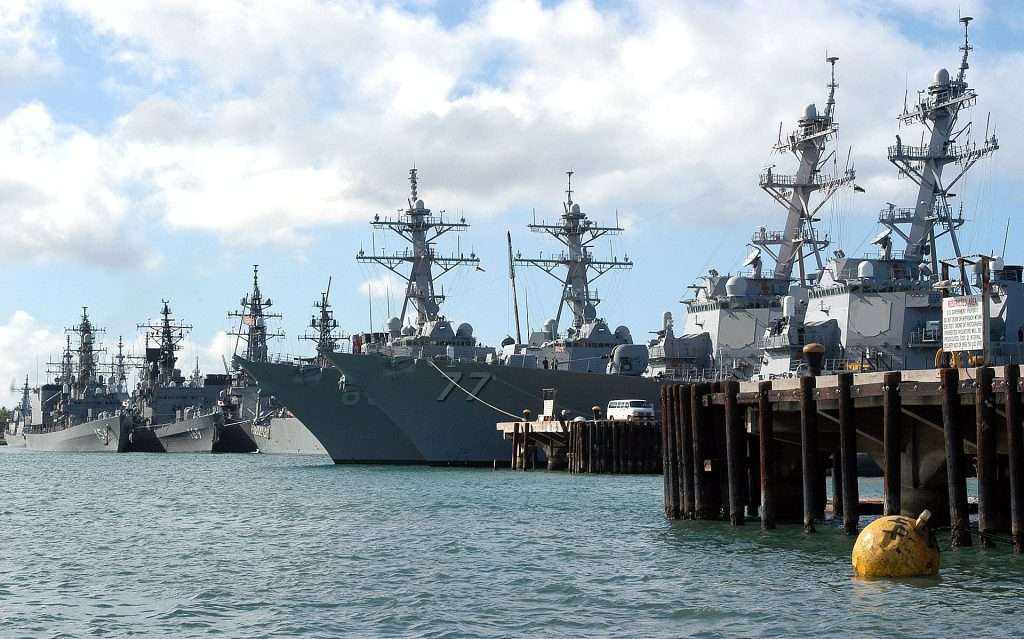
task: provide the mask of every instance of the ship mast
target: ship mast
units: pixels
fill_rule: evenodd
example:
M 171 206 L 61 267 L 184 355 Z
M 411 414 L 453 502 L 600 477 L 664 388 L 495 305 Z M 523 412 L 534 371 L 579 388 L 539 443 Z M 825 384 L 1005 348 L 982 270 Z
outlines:
M 235 355 L 238 353 L 239 341 L 244 341 L 246 345 L 245 359 L 254 362 L 267 362 L 269 358 L 268 345 L 268 339 L 285 336 L 282 331 L 267 332 L 266 319 L 280 319 L 282 315 L 275 313 L 269 313 L 265 310 L 273 305 L 270 298 L 263 299 L 258 282 L 258 265 L 253 265 L 253 292 L 240 299 L 241 311 L 232 311 L 227 314 L 228 318 L 239 318 L 239 327 L 236 331 L 227 333 L 236 337 Z
M 160 384 L 167 384 L 173 380 L 175 367 L 177 359 L 175 352 L 181 349 L 180 343 L 184 338 L 187 331 L 193 327 L 174 320 L 167 300 L 162 300 L 163 305 L 160 323 L 138 324 L 137 328 L 146 330 L 147 350 L 147 363 L 156 364 L 156 370 L 150 370 L 150 379 Z M 151 349 L 147 346 L 151 338 L 159 344 L 155 349 Z
M 119 335 L 117 347 L 117 354 L 114 358 L 113 367 L 114 386 L 117 393 L 127 393 L 127 369 L 125 361 L 126 357 L 124 354 L 124 345 L 122 337 Z
M 316 346 L 316 364 L 324 369 L 330 365 L 329 355 L 337 350 L 338 336 L 334 333 L 339 324 L 334 317 L 334 313 L 329 302 L 329 297 L 332 279 L 330 277 L 326 291 L 321 293 L 321 300 L 313 305 L 318 312 L 311 318 L 310 327 L 315 332 L 303 334 L 299 339 L 315 342 Z
M 412 167 L 409 172 L 411 196 L 408 201 L 408 207 L 395 218 L 375 216 L 371 224 L 375 229 L 386 229 L 395 233 L 411 245 L 411 250 L 407 249 L 390 254 L 366 254 L 361 248 L 357 255 L 357 262 L 380 264 L 406 282 L 406 290 L 400 320 L 404 325 L 409 303 L 415 308 L 417 326 L 422 328 L 424 324 L 441 319 L 440 305 L 445 299 L 444 294 L 435 292 L 435 281 L 457 266 L 478 265 L 480 260 L 472 253 L 467 257 L 461 254 L 457 256 L 440 256 L 435 253 L 433 245 L 438 238 L 449 231 L 462 231 L 469 227 L 463 217 L 457 222 L 445 222 L 443 209 L 436 217 L 424 204 L 423 200 L 418 198 L 418 170 Z M 398 270 L 404 264 L 411 264 L 409 275 Z M 435 276 L 432 269 L 436 264 L 440 270 Z
M 835 67 L 838 57 L 830 56 L 825 59 L 832 69 L 824 113 L 819 114 L 814 104 L 807 105 L 795 131 L 772 147 L 778 153 L 791 152 L 799 164 L 795 175 L 778 174 L 769 167 L 759 178 L 760 187 L 788 211 L 785 228 L 782 232 L 758 231 L 751 243 L 775 258 L 774 278 L 784 280 L 791 280 L 794 266 L 798 268 L 800 285 L 807 285 L 807 268 L 804 261 L 813 253 L 819 273 L 823 267 L 821 251 L 829 245 L 828 236 L 821 237 L 815 227 L 817 213 L 839 188 L 850 186 L 862 190 L 854 185 L 855 171 L 848 166 L 843 173 L 828 174 L 823 172 L 824 165 L 836 156 L 834 151 L 823 158 L 828 141 L 836 136 L 839 127 L 834 119 L 836 82 Z M 820 202 L 812 207 L 811 198 L 818 190 L 822 193 Z
M 573 315 L 573 327 L 577 330 L 587 323 L 596 320 L 596 308 L 600 301 L 597 289 L 591 289 L 591 284 L 602 275 L 613 269 L 630 269 L 634 264 L 626 255 L 623 260 L 595 260 L 591 253 L 591 246 L 600 237 L 620 234 L 623 229 L 618 226 L 609 227 L 599 226 L 592 222 L 572 198 L 573 194 L 571 183 L 573 171 L 567 171 L 568 181 L 567 196 L 559 224 L 533 223 L 527 226 L 532 231 L 551 235 L 566 247 L 566 251 L 549 257 L 525 258 L 518 253 L 514 263 L 537 267 L 562 283 L 562 294 L 555 319 L 556 331 L 564 308 L 567 304 Z M 554 273 L 555 269 L 564 267 L 566 271 L 564 278 Z
M 910 110 L 905 106 L 904 111 L 898 118 L 902 125 L 921 124 L 928 133 L 928 142 L 920 146 L 906 145 L 897 135 L 897 143 L 888 150 L 888 160 L 898 168 L 900 177 L 908 177 L 920 187 L 914 208 L 885 207 L 879 215 L 879 222 L 906 241 L 904 258 L 918 267 L 928 258 L 931 276 L 937 275 L 938 263 L 936 239 L 948 234 L 957 259 L 961 257 L 956 231 L 963 223 L 962 211 L 954 213 L 947 200 L 955 196 L 950 190 L 978 160 L 989 155 L 1000 147 L 994 132 L 990 137 L 987 127 L 981 145 L 969 140 L 958 144 L 960 137 L 970 138 L 971 122 L 956 131 L 960 111 L 976 104 L 977 94 L 966 82 L 969 52 L 974 48 L 969 44 L 968 29 L 972 17 L 963 17 L 959 20 L 964 26 L 963 56 L 956 78 L 952 80 L 947 69 L 940 69 L 927 89 L 919 91 L 917 104 Z M 953 162 L 959 167 L 959 172 L 947 181 L 943 182 L 943 169 Z M 906 232 L 901 226 L 910 226 Z
M 83 394 L 96 383 L 97 367 L 96 355 L 104 349 L 96 349 L 96 333 L 102 333 L 104 329 L 96 329 L 89 318 L 86 307 L 82 307 L 82 314 L 80 322 L 77 326 L 67 329 L 69 345 L 65 355 L 65 360 L 69 360 L 71 355 L 70 346 L 70 334 L 74 333 L 78 335 L 78 346 L 76 351 L 78 363 L 77 368 L 77 375 L 72 373 L 70 365 L 62 372 L 62 376 L 73 385 L 78 395 Z

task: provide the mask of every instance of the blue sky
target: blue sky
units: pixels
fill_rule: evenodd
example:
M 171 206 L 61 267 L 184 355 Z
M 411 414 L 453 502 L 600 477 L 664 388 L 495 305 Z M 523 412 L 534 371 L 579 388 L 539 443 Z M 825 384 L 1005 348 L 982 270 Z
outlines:
M 630 254 L 637 267 L 599 279 L 603 316 L 644 340 L 666 309 L 681 317 L 686 287 L 705 269 L 738 270 L 754 228 L 780 226 L 783 212 L 756 186 L 758 172 L 769 163 L 791 171 L 791 160 L 769 154 L 781 121 L 787 130 L 806 103 L 825 100 L 825 51 L 839 56 L 840 157 L 851 147 L 864 194 L 837 196 L 821 224 L 849 254 L 868 252 L 876 213 L 889 200 L 908 207 L 915 192 L 884 160 L 885 148 L 900 131 L 895 118 L 906 90 L 924 87 L 937 67 L 959 64 L 957 7 L 939 1 L 909 0 L 878 8 L 872 3 L 693 3 L 496 0 L 492 2 L 204 2 L 181 0 L 140 3 L 10 0 L 0 13 L 0 194 L 0 260 L 0 404 L 11 378 L 30 373 L 55 350 L 83 304 L 108 331 L 108 341 L 137 339 L 135 325 L 157 314 L 162 297 L 195 329 L 186 354 L 213 369 L 229 344 L 227 315 L 250 285 L 251 264 L 260 263 L 264 291 L 283 315 L 281 353 L 308 352 L 310 345 L 297 340 L 329 275 L 338 319 L 347 332 L 367 329 L 370 302 L 379 327 L 401 301 L 380 269 L 354 263 L 358 248 L 399 249 L 396 239 L 373 235 L 368 220 L 401 207 L 407 195 L 407 168 L 416 163 L 426 205 L 465 217 L 474 226 L 458 238 L 460 248 L 479 254 L 487 271 L 454 273 L 443 279 L 449 318 L 474 324 L 478 337 L 493 345 L 513 330 L 505 257 L 505 229 L 523 254 L 559 248 L 524 228 L 533 217 L 555 219 L 564 197 L 564 170 L 575 169 L 576 200 L 596 221 L 612 222 L 617 213 L 627 232 L 597 246 L 598 253 Z M 1004 149 L 974 169 L 960 192 L 972 225 L 961 234 L 967 251 L 1000 250 L 1007 219 L 1020 210 L 1021 132 L 1015 112 L 1024 99 L 1021 6 L 1017 3 L 963 3 L 959 10 L 974 15 L 970 80 L 982 96 L 972 116 L 979 132 L 989 111 Z M 521 305 L 529 298 L 531 324 L 537 326 L 555 311 L 559 290 L 545 274 L 520 271 Z M 1019 221 L 1014 217 L 1007 246 L 1007 261 L 1024 261 Z M 440 250 L 457 250 L 452 236 Z

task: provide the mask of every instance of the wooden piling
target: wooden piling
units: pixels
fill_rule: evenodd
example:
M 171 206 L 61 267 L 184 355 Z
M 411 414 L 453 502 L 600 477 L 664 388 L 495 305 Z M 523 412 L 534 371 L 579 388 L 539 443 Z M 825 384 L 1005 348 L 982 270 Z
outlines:
M 900 371 L 887 372 L 884 377 L 883 414 L 884 482 L 884 498 L 883 515 L 899 515 L 901 511 L 901 461 L 902 439 L 901 425 L 902 417 L 899 389 L 901 380 Z
M 744 508 L 742 484 L 745 479 L 743 456 L 744 449 L 742 420 L 738 405 L 739 382 L 733 380 L 723 383 L 725 398 L 725 426 L 729 511 L 730 523 L 735 526 L 744 525 Z
M 842 488 L 842 472 L 841 455 L 839 450 L 834 450 L 831 455 L 832 481 L 832 492 L 833 518 L 834 522 L 838 522 L 842 520 L 844 511 L 843 507 Z
M 510 466 L 512 470 L 516 470 L 518 466 L 520 430 L 520 426 L 518 422 L 514 424 L 512 440 L 512 457 Z
M 679 482 L 678 478 L 679 468 L 678 462 L 679 452 L 675 444 L 675 433 L 677 426 L 672 398 L 677 389 L 676 385 L 672 385 L 669 389 L 668 396 L 668 407 L 665 424 L 667 428 L 666 438 L 669 453 L 666 458 L 669 466 L 667 471 L 668 477 L 669 489 L 671 496 L 671 518 L 680 518 Z
M 745 437 L 747 470 L 746 475 L 747 496 L 746 503 L 747 512 L 746 516 L 752 518 L 759 518 L 760 514 L 759 508 L 761 503 L 760 476 L 759 438 L 752 433 L 744 433 Z
M 975 405 L 976 407 L 977 449 L 978 503 L 978 527 L 980 535 L 980 544 L 984 547 L 990 547 L 992 535 L 996 530 L 997 504 L 996 489 L 996 436 L 994 423 L 993 370 L 990 366 L 977 369 L 977 379 Z
M 677 407 L 679 427 L 677 431 L 676 441 L 682 463 L 681 479 L 684 511 L 683 517 L 689 519 L 695 519 L 694 480 L 694 460 L 692 442 L 691 407 L 689 387 L 685 385 L 680 385 L 675 401 Z
M 818 470 L 818 431 L 816 401 L 814 396 L 816 383 L 815 377 L 807 376 L 800 378 L 800 411 L 801 433 L 803 520 L 804 531 L 808 533 L 815 533 L 814 514 L 817 509 L 817 501 L 816 494 Z
M 667 437 L 668 431 L 667 421 L 668 421 L 668 401 L 670 385 L 662 385 L 659 390 L 660 410 L 660 420 L 661 424 L 660 433 L 660 440 L 661 448 L 664 503 L 665 514 L 669 516 L 670 511 L 669 500 L 670 490 L 669 483 L 670 479 L 668 469 L 668 459 L 669 449 Z
M 758 416 L 760 471 L 761 503 L 761 516 L 762 528 L 767 530 L 776 528 L 775 515 L 775 447 L 773 425 L 773 414 L 770 393 L 772 385 L 771 381 L 763 381 L 758 384 Z
M 940 373 L 942 399 L 941 403 L 947 467 L 947 482 L 949 497 L 951 540 L 953 546 L 970 546 L 972 542 L 970 535 L 969 516 L 964 465 L 963 437 L 959 422 L 959 371 L 954 368 L 943 368 Z
M 854 377 L 853 373 L 845 372 L 839 374 L 837 378 L 840 440 L 840 471 L 843 518 L 843 526 L 846 533 L 852 535 L 857 533 L 859 521 L 859 495 L 857 462 L 856 427 L 854 420 L 854 407 L 852 392 Z M 834 483 L 837 478 L 833 477 Z
M 1010 364 L 1005 367 L 1004 376 L 1006 385 L 1005 398 L 1005 406 L 1008 458 L 1009 485 L 1011 516 L 1011 539 L 1015 553 L 1024 552 L 1024 482 L 1024 434 L 1021 420 L 1020 369 L 1018 364 Z
M 709 387 L 705 384 L 696 384 L 689 387 L 690 393 L 692 442 L 694 454 L 694 511 L 697 519 L 710 519 L 714 518 L 705 479 L 704 467 L 705 463 L 705 422 L 706 412 L 703 405 L 703 398 Z

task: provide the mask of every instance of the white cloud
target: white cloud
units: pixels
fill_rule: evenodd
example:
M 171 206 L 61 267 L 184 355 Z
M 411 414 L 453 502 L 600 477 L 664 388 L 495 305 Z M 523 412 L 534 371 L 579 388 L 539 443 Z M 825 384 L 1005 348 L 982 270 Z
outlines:
M 365 280 L 359 284 L 359 290 L 363 298 L 370 297 L 379 300 L 385 300 L 389 295 L 394 303 L 399 304 L 403 298 L 404 288 L 404 283 L 392 275 L 388 275 L 380 277 L 372 278 Z
M 53 35 L 45 32 L 41 27 L 40 22 L 46 2 L 38 0 L 5 0 L 0 5 L 0 59 L 4 60 L 0 68 L 0 83 L 7 84 L 12 81 L 29 79 L 40 74 L 49 74 L 59 71 L 62 65 L 56 52 L 56 43 Z
M 0 120 L 0 217 L 5 221 L 0 227 L 0 242 L 4 247 L 3 256 L 5 260 L 36 261 L 79 259 L 107 266 L 144 265 L 137 240 L 130 235 L 127 227 L 129 200 L 122 190 L 118 158 L 107 142 L 77 128 L 58 124 L 42 104 L 33 103 L 15 110 Z
M 476 6 L 464 23 L 448 28 L 432 16 L 368 2 L 275 2 L 174 0 L 147 2 L 70 0 L 65 5 L 105 39 L 126 77 L 106 80 L 122 96 L 145 95 L 98 138 L 42 120 L 36 128 L 53 131 L 38 153 L 52 163 L 65 156 L 64 175 L 76 178 L 72 207 L 103 223 L 75 227 L 56 214 L 35 243 L 21 236 L 22 254 L 70 253 L 91 261 L 105 257 L 126 216 L 157 214 L 167 227 L 216 234 L 232 241 L 304 244 L 318 226 L 350 222 L 403 205 L 406 167 L 414 162 L 422 168 L 422 193 L 429 206 L 463 210 L 471 223 L 507 210 L 558 213 L 564 169 L 577 169 L 577 198 L 601 221 L 617 207 L 630 210 L 633 229 L 661 220 L 758 223 L 781 218 L 755 184 L 758 171 L 770 161 L 791 170 L 788 159 L 768 155 L 780 120 L 788 130 L 806 102 L 825 100 L 825 49 L 839 56 L 840 155 L 850 143 L 867 194 L 857 199 L 852 212 L 871 217 L 885 200 L 908 195 L 882 154 L 897 130 L 895 118 L 905 86 L 925 86 L 936 66 L 959 63 L 956 15 L 949 13 L 949 40 L 921 45 L 894 27 L 893 13 L 862 2 L 839 5 L 642 2 L 616 10 L 598 10 L 586 0 L 545 7 L 537 0 L 495 0 Z M 970 80 L 981 88 L 983 109 L 1024 99 L 1019 83 L 994 81 L 1019 71 L 1019 58 L 992 53 L 978 40 Z M 932 0 L 907 0 L 902 9 L 917 16 L 941 13 Z M 23 203 L 38 195 L 42 169 L 21 180 Z M 1024 131 L 1006 112 L 999 126 L 1005 138 Z M 1024 168 L 1019 156 L 1008 156 L 1000 166 L 1008 172 Z M 98 256 L 65 244 L 81 238 L 85 247 L 102 247 Z M 54 230 L 68 230 L 64 245 L 53 241 Z M 984 20 L 984 6 L 969 9 Z M 55 210 L 42 204 L 24 210 Z
M 36 371 L 38 366 L 40 375 L 45 375 L 47 353 L 59 353 L 63 342 L 63 335 L 52 332 L 48 327 L 40 325 L 34 317 L 25 311 L 17 309 L 5 323 L 0 325 L 0 406 L 12 407 L 20 400 L 20 394 L 16 391 L 12 392 L 10 387 L 23 385 L 25 375 L 29 374 L 29 382 L 33 385 L 37 382 Z

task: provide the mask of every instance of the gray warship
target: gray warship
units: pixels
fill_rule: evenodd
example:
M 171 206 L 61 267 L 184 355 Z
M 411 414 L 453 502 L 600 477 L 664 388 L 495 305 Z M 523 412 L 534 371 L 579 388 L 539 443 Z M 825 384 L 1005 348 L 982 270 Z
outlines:
M 412 245 L 410 250 L 390 255 L 357 255 L 359 260 L 379 263 L 408 282 L 402 316 L 389 321 L 389 333 L 367 335 L 353 345 L 353 353 L 332 353 L 329 359 L 342 374 L 340 394 L 348 404 L 374 406 L 388 418 L 369 447 L 363 444 L 362 462 L 389 461 L 438 464 L 488 465 L 509 460 L 510 446 L 495 429 L 495 423 L 511 415 L 516 420 L 523 409 L 540 410 L 545 389 L 556 388 L 567 418 L 591 415 L 592 407 L 616 398 L 657 399 L 659 382 L 641 376 L 647 365 L 647 346 L 634 344 L 625 326 L 612 331 L 596 311 L 600 299 L 592 280 L 613 269 L 628 268 L 633 264 L 627 259 L 597 260 L 590 247 L 600 237 L 621 232 L 621 228 L 600 226 L 589 219 L 573 196 L 571 183 L 557 223 L 530 223 L 531 231 L 552 236 L 566 249 L 555 256 L 533 258 L 515 257 L 511 263 L 539 268 L 559 280 L 562 291 L 558 314 L 525 341 L 506 338 L 500 351 L 478 345 L 467 323 L 455 329 L 439 310 L 445 296 L 435 293 L 433 266 L 439 266 L 441 276 L 457 266 L 478 264 L 475 255 L 442 257 L 434 251 L 434 241 L 446 232 L 467 228 L 464 219 L 454 223 L 432 213 L 418 196 L 416 170 L 409 175 L 412 189 L 408 207 L 399 218 L 374 218 L 373 226 L 393 231 Z M 335 459 L 351 457 L 352 443 L 346 428 L 351 424 L 366 424 L 364 416 L 347 409 L 337 420 L 342 430 L 324 438 L 317 430 L 319 423 L 306 422 Z M 558 330 L 564 308 L 573 316 L 564 336 Z M 415 309 L 414 324 L 405 326 L 406 309 Z M 403 263 L 412 265 L 408 274 L 398 269 Z M 564 278 L 554 274 L 560 267 L 566 270 Z
M 67 340 L 56 378 L 50 383 L 43 384 L 33 390 L 28 411 L 29 420 L 23 426 L 24 445 L 27 449 L 68 452 L 126 452 L 134 416 L 126 405 L 127 394 L 99 373 L 98 355 L 101 351 L 96 342 L 98 334 L 104 332 L 94 326 L 88 315 L 88 309 L 83 307 L 80 321 L 76 326 L 67 330 Z M 71 334 L 77 335 L 78 347 L 72 351 Z
M 7 446 L 14 448 L 22 448 L 26 447 L 25 427 L 31 420 L 31 396 L 32 390 L 29 384 L 29 379 L 26 374 L 24 385 L 20 388 L 21 396 L 18 404 L 11 412 L 10 418 L 5 427 L 3 435 Z M 12 383 L 12 391 L 15 389 Z
M 882 230 L 872 239 L 878 253 L 853 258 L 838 250 L 818 272 L 804 300 L 806 307 L 801 314 L 794 311 L 772 321 L 763 333 L 760 378 L 799 375 L 803 365 L 801 351 L 805 343 L 818 342 L 826 348 L 824 367 L 827 371 L 874 371 L 933 368 L 942 363 L 942 297 L 989 289 L 991 347 L 988 363 L 1020 362 L 1024 346 L 1024 303 L 1020 266 L 1007 266 L 999 256 L 962 256 L 957 232 L 965 223 L 962 196 L 958 208 L 950 203 L 957 196 L 952 190 L 975 164 L 999 148 L 998 140 L 987 124 L 980 140 L 975 139 L 973 123 L 961 121 L 977 100 L 977 92 L 967 84 L 968 56 L 973 48 L 968 38 L 969 18 L 962 18 L 964 33 L 961 62 L 955 77 L 945 68 L 939 69 L 926 89 L 919 91 L 915 105 L 905 105 L 897 120 L 903 126 L 922 126 L 920 145 L 906 144 L 899 134 L 886 155 L 901 177 L 916 185 L 915 206 L 903 208 L 888 202 L 877 217 Z M 948 242 L 947 260 L 940 259 L 941 239 Z M 902 240 L 902 251 L 893 245 Z
M 778 154 L 791 154 L 798 162 L 795 175 L 780 174 L 770 165 L 759 177 L 759 186 L 788 213 L 783 231 L 771 231 L 763 226 L 754 232 L 749 246 L 752 250 L 743 263 L 746 273 L 722 274 L 713 269 L 697 280 L 693 298 L 685 301 L 686 319 L 680 335 L 676 336 L 672 313 L 664 314 L 662 328 L 650 345 L 649 375 L 689 381 L 714 381 L 724 379 L 750 379 L 762 369 L 764 345 L 773 343 L 763 335 L 770 326 L 784 326 L 790 317 L 798 323 L 807 309 L 808 289 L 816 284 L 823 265 L 822 253 L 829 245 L 829 238 L 816 228 L 817 214 L 839 189 L 847 188 L 862 191 L 855 183 L 855 171 L 849 165 L 839 170 L 834 142 L 840 129 L 835 117 L 837 84 L 835 70 L 838 57 L 826 56 L 831 74 L 823 112 L 813 103 L 806 106 L 795 130 L 783 139 L 781 122 L 778 140 L 772 150 Z M 765 274 L 764 259 L 774 260 L 774 268 Z
M 229 376 L 219 374 L 202 375 L 197 366 L 189 378 L 185 378 L 176 366 L 181 342 L 191 327 L 173 319 L 168 300 L 163 300 L 160 321 L 137 325 L 146 334 L 146 351 L 139 382 L 132 396 L 132 403 L 138 417 L 132 431 L 132 452 L 217 453 L 225 422 L 221 404 L 230 385 Z
M 239 355 L 240 348 L 244 343 L 244 357 L 232 360 L 236 363 L 227 411 L 230 421 L 226 428 L 240 431 L 234 438 L 234 452 L 258 452 L 266 454 L 284 454 L 307 455 L 324 454 L 325 450 L 299 419 L 292 415 L 271 396 L 265 394 L 250 374 L 236 365 L 243 360 L 264 364 L 270 363 L 268 339 L 284 336 L 282 332 L 270 331 L 266 320 L 281 318 L 279 314 L 266 312 L 273 304 L 270 298 L 264 298 L 259 286 L 258 265 L 253 266 L 253 291 L 241 299 L 241 311 L 229 313 L 229 317 L 239 318 L 238 328 L 230 334 L 236 336 L 235 356 Z M 337 326 L 328 301 L 330 284 L 322 296 L 319 321 L 315 316 L 311 326 L 320 332 L 316 336 L 318 356 L 322 349 L 334 349 L 337 345 L 334 331 Z M 302 339 L 312 339 L 307 334 Z

